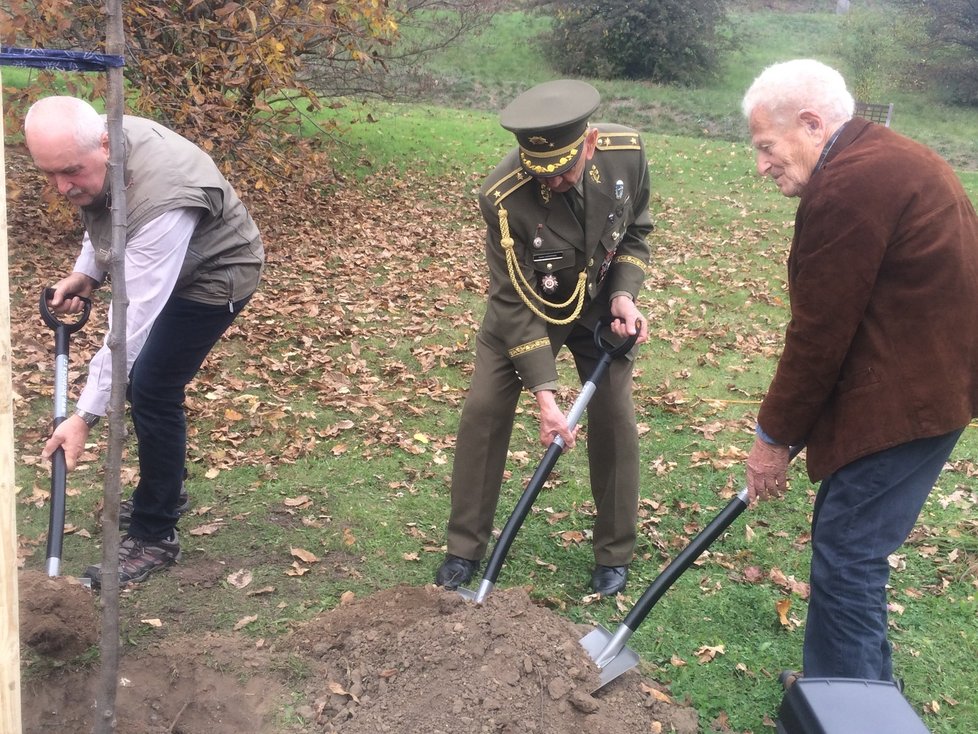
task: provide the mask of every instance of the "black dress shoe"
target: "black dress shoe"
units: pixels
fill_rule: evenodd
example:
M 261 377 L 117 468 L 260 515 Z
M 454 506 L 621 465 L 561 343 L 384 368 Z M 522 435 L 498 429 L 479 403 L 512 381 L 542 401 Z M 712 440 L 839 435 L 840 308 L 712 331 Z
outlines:
M 468 583 L 479 566 L 479 561 L 469 560 L 450 554 L 446 554 L 445 558 L 436 573 L 435 581 L 437 585 L 454 590 L 460 585 Z
M 592 573 L 591 580 L 591 586 L 594 591 L 604 596 L 612 596 L 623 590 L 626 584 L 628 571 L 628 566 L 609 566 L 597 565 Z

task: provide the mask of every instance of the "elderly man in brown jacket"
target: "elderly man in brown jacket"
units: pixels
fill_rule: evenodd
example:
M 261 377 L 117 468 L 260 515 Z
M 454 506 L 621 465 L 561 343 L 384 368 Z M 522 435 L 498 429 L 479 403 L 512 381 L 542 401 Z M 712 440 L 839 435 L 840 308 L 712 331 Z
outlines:
M 754 82 L 742 101 L 760 174 L 770 176 L 784 195 L 800 197 L 787 269 L 791 316 L 776 373 L 759 411 L 756 439 L 746 465 L 751 499 L 778 496 L 783 492 L 790 445 L 806 444 L 809 477 L 820 483 L 812 521 L 811 588 L 803 654 L 804 676 L 892 680 L 891 650 L 887 638 L 887 557 L 906 540 L 935 481 L 965 426 L 978 412 L 978 216 L 952 169 L 933 151 L 882 126 L 852 117 L 854 102 L 838 72 L 814 60 L 795 60 L 767 68 Z M 781 679 L 786 685 L 799 674 L 786 672 Z

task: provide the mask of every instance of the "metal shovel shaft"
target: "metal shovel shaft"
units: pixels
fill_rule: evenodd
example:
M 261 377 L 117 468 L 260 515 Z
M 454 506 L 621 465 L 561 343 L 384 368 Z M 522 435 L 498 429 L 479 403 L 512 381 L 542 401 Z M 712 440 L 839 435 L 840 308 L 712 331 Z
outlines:
M 645 619 L 653 607 L 670 587 L 729 526 L 748 506 L 748 495 L 746 487 L 734 497 L 726 506 L 683 550 L 653 581 L 639 600 L 625 618 L 622 624 L 632 630 L 636 629 Z
M 746 487 L 734 498 L 727 505 L 701 533 L 694 537 L 682 552 L 656 577 L 613 634 L 599 626 L 581 639 L 580 643 L 585 649 L 599 670 L 599 689 L 624 673 L 638 665 L 639 657 L 626 646 L 634 632 L 647 616 L 653 607 L 667 590 L 702 553 L 748 506 L 748 496 Z
M 557 435 L 551 443 L 501 532 L 487 563 L 483 578 L 476 593 L 461 587 L 457 590 L 460 594 L 479 603 L 483 601 L 494 586 L 509 550 L 516 536 L 565 447 L 565 441 Z M 593 373 L 589 377 L 566 416 L 569 430 L 573 431 L 584 412 L 600 381 L 612 360 L 612 356 L 606 353 L 601 358 Z
M 49 577 L 56 577 L 60 575 L 60 565 L 62 554 L 66 507 L 66 481 L 67 475 L 65 455 L 63 449 L 58 448 L 52 456 L 51 488 L 49 521 L 46 551 L 46 570 Z
M 52 463 L 50 489 L 50 507 L 46 549 L 46 567 L 47 575 L 53 578 L 60 575 L 60 565 L 62 556 L 66 506 L 67 471 L 64 450 L 59 447 L 51 456 Z M 53 428 L 57 428 L 66 419 L 67 407 L 68 356 L 69 344 L 68 330 L 59 324 L 55 331 L 55 380 L 53 406 Z
M 67 404 L 69 352 L 70 335 L 83 327 L 87 321 L 91 311 L 92 301 L 86 297 L 81 297 L 84 306 L 79 319 L 69 323 L 62 321 L 50 310 L 47 301 L 54 296 L 54 289 L 45 287 L 40 294 L 39 307 L 42 319 L 55 333 L 55 375 L 53 417 L 53 429 L 57 428 L 67 417 Z M 59 447 L 52 455 L 50 511 L 46 552 L 46 569 L 49 577 L 59 577 L 63 545 L 66 505 L 67 466 L 63 448 Z

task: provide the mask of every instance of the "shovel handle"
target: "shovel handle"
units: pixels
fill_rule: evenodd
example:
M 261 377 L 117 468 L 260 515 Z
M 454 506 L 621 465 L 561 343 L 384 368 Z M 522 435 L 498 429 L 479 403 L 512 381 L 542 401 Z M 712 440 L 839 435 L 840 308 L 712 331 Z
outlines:
M 92 300 L 83 296 L 73 296 L 82 300 L 84 306 L 80 317 L 73 321 L 64 321 L 51 311 L 47 301 L 55 295 L 55 288 L 43 288 L 40 296 L 39 309 L 43 320 L 48 327 L 58 332 L 63 330 L 65 334 L 71 334 L 81 329 L 88 320 L 92 306 Z
M 601 318 L 596 325 L 594 331 L 594 342 L 598 349 L 609 356 L 614 359 L 627 353 L 635 345 L 641 328 L 641 320 L 636 321 L 636 333 L 627 337 L 621 344 L 616 345 L 606 340 L 603 335 L 605 329 L 610 326 L 613 322 L 620 319 L 607 314 Z
M 638 333 L 629 336 L 622 342 L 616 345 L 606 340 L 603 335 L 604 330 L 614 321 L 619 319 L 609 316 L 602 317 L 594 328 L 594 342 L 601 354 L 599 361 L 583 386 L 577 398 L 566 416 L 569 430 L 573 430 L 582 416 L 585 409 L 612 361 L 628 353 L 637 341 Z M 564 448 L 564 440 L 559 436 L 555 436 L 554 441 Z M 637 327 L 641 328 L 641 322 L 637 322 Z

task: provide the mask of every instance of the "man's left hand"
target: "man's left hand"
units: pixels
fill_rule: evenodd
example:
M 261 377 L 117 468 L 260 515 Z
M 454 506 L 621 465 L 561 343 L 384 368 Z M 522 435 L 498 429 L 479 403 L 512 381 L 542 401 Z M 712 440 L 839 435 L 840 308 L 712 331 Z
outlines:
M 777 445 L 768 443 L 757 436 L 748 457 L 746 467 L 748 495 L 751 502 L 782 496 L 786 488 L 786 479 L 787 467 L 790 460 L 790 451 L 788 446 Z
M 611 315 L 615 318 L 610 327 L 611 331 L 620 338 L 624 339 L 637 334 L 636 345 L 644 343 L 648 340 L 648 327 L 647 322 L 642 316 L 632 299 L 626 296 L 616 296 L 610 304 Z

